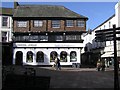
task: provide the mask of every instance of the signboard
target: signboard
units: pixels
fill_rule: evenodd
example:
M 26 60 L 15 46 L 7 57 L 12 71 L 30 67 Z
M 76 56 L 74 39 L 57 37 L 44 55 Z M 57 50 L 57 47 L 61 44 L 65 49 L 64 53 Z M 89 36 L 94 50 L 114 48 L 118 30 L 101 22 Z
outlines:
M 45 48 L 50 47 L 54 47 L 52 48 L 57 47 L 83 47 L 84 46 L 83 43 L 13 43 L 13 47 L 47 47 Z

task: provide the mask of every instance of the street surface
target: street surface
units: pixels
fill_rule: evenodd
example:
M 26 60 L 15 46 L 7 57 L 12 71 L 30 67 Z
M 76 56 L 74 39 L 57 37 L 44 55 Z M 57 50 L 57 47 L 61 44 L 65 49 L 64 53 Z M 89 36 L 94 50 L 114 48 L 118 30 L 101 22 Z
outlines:
M 50 88 L 89 88 L 87 89 L 94 88 L 104 88 L 108 89 L 107 88 L 111 89 L 112 88 L 113 90 L 114 86 L 114 72 L 112 68 L 107 68 L 106 71 L 99 71 L 99 72 L 95 69 L 97 68 L 76 68 L 66 67 L 62 67 L 61 70 L 54 70 L 54 68 L 50 67 L 32 67 L 34 68 L 36 72 L 36 76 L 49 76 L 50 78 Z M 15 71 L 16 74 L 21 74 L 25 71 L 24 70 L 25 67 L 16 66 Z

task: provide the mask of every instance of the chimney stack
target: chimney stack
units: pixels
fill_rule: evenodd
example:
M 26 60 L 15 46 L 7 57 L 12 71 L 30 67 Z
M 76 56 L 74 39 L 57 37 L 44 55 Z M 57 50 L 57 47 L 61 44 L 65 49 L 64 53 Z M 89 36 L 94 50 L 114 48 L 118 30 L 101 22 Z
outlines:
M 17 0 L 14 0 L 14 9 L 16 9 L 19 4 L 18 4 Z

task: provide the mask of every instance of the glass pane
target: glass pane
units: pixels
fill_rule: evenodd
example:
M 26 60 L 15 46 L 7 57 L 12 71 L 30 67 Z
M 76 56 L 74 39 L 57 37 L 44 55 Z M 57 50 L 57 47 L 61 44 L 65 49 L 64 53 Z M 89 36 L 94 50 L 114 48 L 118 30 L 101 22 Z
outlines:
M 33 62 L 33 53 L 30 51 L 27 52 L 27 57 L 26 62 L 31 62 L 29 63 Z
M 40 52 L 37 52 L 37 56 L 36 59 L 37 57 L 36 62 L 44 62 L 44 53 L 42 51 L 38 51 Z
M 43 23 L 43 21 L 41 20 L 35 20 L 34 23 L 34 27 L 42 27 Z
M 63 62 L 67 62 L 67 52 L 66 51 L 62 51 L 60 54 L 60 61 Z
M 70 54 L 70 62 L 74 62 L 77 61 L 77 55 L 75 51 L 72 51 Z
M 50 62 L 54 62 L 55 61 L 55 57 L 57 57 L 57 55 L 58 55 L 56 51 L 52 51 L 50 54 Z
M 2 17 L 2 26 L 7 26 L 8 22 L 7 24 L 8 20 L 8 17 Z
M 20 27 L 27 27 L 27 21 L 18 21 L 17 25 L 18 24 L 17 26 Z

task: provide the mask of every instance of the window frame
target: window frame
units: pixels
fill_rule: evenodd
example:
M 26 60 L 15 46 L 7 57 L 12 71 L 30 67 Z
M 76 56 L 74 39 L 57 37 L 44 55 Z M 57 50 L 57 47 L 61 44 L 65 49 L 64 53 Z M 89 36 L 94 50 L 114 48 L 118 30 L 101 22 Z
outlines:
M 27 21 L 17 21 L 17 27 L 20 28 L 26 28 L 27 26 Z M 25 24 L 25 25 L 24 26 L 24 24 Z
M 75 51 L 71 51 L 70 54 L 70 62 L 76 62 L 77 60 L 77 52 Z M 73 55 L 74 53 L 74 58 L 72 57 Z M 74 59 L 74 60 L 73 61 L 73 59 Z
M 44 53 L 42 51 L 38 51 L 36 54 L 36 62 L 39 63 L 44 63 Z M 40 55 L 43 57 L 38 57 Z
M 6 16 L 2 16 L 2 27 L 8 27 L 8 17 Z M 4 18 L 7 18 L 5 22 L 4 20 Z M 6 25 L 3 24 L 5 23 Z
M 43 25 L 43 20 L 34 20 L 33 22 L 33 26 L 36 27 L 42 27 Z
M 26 62 L 29 63 L 33 63 L 33 57 L 34 59 L 33 55 L 33 52 L 32 51 L 28 51 L 26 54 Z M 29 57 L 30 56 L 32 57 Z
M 61 51 L 60 54 L 60 62 L 67 62 L 67 58 L 68 54 L 66 51 Z M 64 56 L 64 57 L 63 58 L 63 56 Z
M 74 27 L 74 20 L 66 20 L 66 27 Z
M 61 20 L 52 20 L 51 23 L 52 28 L 60 28 L 61 26 Z M 56 22 L 57 22 L 57 23 L 56 24 Z
M 77 20 L 77 27 L 85 27 L 85 21 L 83 20 Z

